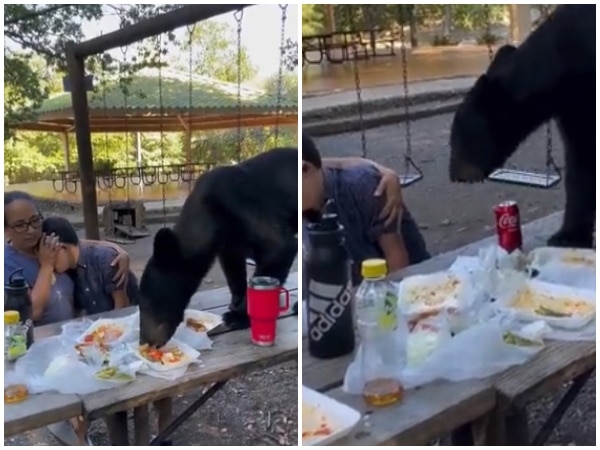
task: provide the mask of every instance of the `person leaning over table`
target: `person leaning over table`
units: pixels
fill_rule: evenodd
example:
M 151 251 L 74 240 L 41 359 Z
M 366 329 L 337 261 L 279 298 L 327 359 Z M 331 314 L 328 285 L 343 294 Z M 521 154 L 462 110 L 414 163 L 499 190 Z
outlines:
M 353 264 L 352 278 L 355 285 L 361 282 L 360 267 L 362 261 L 371 258 L 382 258 L 386 260 L 389 272 L 393 272 L 410 265 L 419 263 L 430 258 L 425 241 L 415 221 L 403 202 L 400 183 L 396 173 L 373 162 L 355 158 L 345 160 L 340 158 L 335 160 L 322 159 L 314 141 L 307 135 L 303 133 L 302 142 L 302 189 L 303 245 L 309 246 L 307 237 L 306 224 L 318 219 L 327 200 L 333 199 L 339 219 L 345 230 L 345 245 Z M 308 278 L 303 276 L 303 292 L 308 292 Z
M 54 268 L 60 246 L 58 237 L 52 234 L 48 235 L 42 232 L 43 217 L 35 201 L 28 193 L 18 191 L 4 193 L 4 228 L 5 234 L 4 263 L 5 283 L 7 283 L 10 275 L 17 270 L 22 270 L 26 280 L 31 287 L 31 295 L 34 326 L 38 326 L 68 320 L 74 318 L 74 306 L 73 302 L 74 286 L 72 279 L 66 274 L 55 273 Z M 48 426 L 49 431 L 63 443 L 74 445 L 92 445 L 87 435 L 87 425 L 80 416 L 75 422 L 66 421 Z M 129 255 L 116 245 L 108 242 L 92 241 L 86 240 L 87 245 L 114 249 L 116 257 L 110 262 L 116 269 L 114 280 L 119 286 L 126 283 L 129 270 Z

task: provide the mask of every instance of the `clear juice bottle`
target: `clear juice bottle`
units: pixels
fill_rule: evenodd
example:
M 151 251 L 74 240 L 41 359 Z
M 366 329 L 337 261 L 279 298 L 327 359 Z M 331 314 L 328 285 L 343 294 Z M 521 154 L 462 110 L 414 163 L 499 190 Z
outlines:
M 369 259 L 362 262 L 361 271 L 363 280 L 356 293 L 356 307 L 358 326 L 362 348 L 361 365 L 365 383 L 363 389 L 363 397 L 368 404 L 374 406 L 386 406 L 402 400 L 404 390 L 397 376 L 398 371 L 402 369 L 406 363 L 406 342 L 403 319 L 398 313 L 398 295 L 393 284 L 386 280 L 387 268 L 385 260 L 379 259 Z

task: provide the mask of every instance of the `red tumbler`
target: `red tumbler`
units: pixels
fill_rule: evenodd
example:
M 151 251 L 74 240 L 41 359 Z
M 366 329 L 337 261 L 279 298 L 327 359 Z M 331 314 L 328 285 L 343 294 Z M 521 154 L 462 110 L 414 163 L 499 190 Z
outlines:
M 277 279 L 269 277 L 253 277 L 249 282 L 247 290 L 247 309 L 250 319 L 251 337 L 253 343 L 259 346 L 273 346 L 275 341 L 277 320 L 281 312 L 283 312 L 289 309 L 289 293 L 286 289 L 282 287 Z M 285 294 L 285 302 L 283 306 L 281 305 L 280 298 L 283 291 Z

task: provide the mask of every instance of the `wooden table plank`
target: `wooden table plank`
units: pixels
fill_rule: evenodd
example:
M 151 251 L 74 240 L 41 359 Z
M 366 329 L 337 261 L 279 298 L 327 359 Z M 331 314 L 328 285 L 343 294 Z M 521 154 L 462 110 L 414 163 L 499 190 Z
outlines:
M 24 402 L 16 404 L 4 404 L 4 437 L 6 437 L 75 417 L 83 413 L 83 405 L 81 399 L 75 395 L 45 393 L 43 394 L 33 395 Z
M 457 428 L 471 422 L 488 413 L 495 407 L 495 390 L 487 383 L 480 381 L 468 381 L 459 383 L 433 383 L 418 389 L 408 391 L 404 400 L 397 404 L 382 408 L 369 407 L 360 396 L 349 395 L 340 388 L 327 392 L 327 395 L 358 410 L 364 417 L 350 435 L 330 445 L 340 445 L 373 446 L 378 445 L 427 445 L 436 437 L 447 435 Z
M 592 369 L 596 366 L 596 342 L 551 342 L 540 354 L 526 364 L 514 367 L 504 372 L 495 378 L 493 383 L 497 390 L 503 403 L 519 408 L 524 406 L 532 400 L 560 388 L 563 384 Z
M 298 322 L 296 316 L 278 320 L 277 340 L 274 347 L 258 347 L 251 343 L 248 330 L 227 333 L 214 337 L 213 351 L 203 351 L 201 356 L 202 366 L 194 365 L 181 377 L 173 381 L 164 380 L 144 375 L 140 375 L 134 382 L 122 387 L 82 396 L 85 414 L 91 419 L 97 418 L 119 411 L 127 410 L 163 398 L 184 394 L 203 385 L 232 378 L 253 371 L 296 359 L 298 347 Z

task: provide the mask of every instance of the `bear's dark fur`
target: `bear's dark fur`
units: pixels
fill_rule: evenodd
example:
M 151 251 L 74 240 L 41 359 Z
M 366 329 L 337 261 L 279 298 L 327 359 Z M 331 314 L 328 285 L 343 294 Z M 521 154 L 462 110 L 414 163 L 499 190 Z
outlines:
M 224 321 L 233 328 L 244 328 L 250 326 L 246 310 L 246 258 L 253 258 L 256 263 L 255 276 L 269 275 L 284 284 L 297 253 L 298 201 L 298 148 L 279 148 L 268 151 L 234 166 L 218 167 L 200 177 L 185 202 L 173 230 L 164 227 L 155 235 L 153 253 L 146 266 L 140 284 L 142 298 L 140 302 L 140 342 L 161 347 L 171 338 L 183 318 L 185 308 L 217 257 L 224 272 L 231 294 L 230 311 L 224 315 Z
M 596 115 L 595 5 L 562 5 L 517 48 L 507 45 L 500 48 L 485 74 L 481 75 L 454 116 L 450 140 L 451 146 L 450 177 L 452 181 L 465 182 L 483 181 L 491 172 L 503 165 L 526 137 L 545 122 L 552 118 L 558 123 L 565 148 L 566 172 L 566 205 L 562 228 L 549 239 L 549 245 L 568 247 L 592 247 L 595 218 L 595 167 L 596 145 L 595 135 Z

